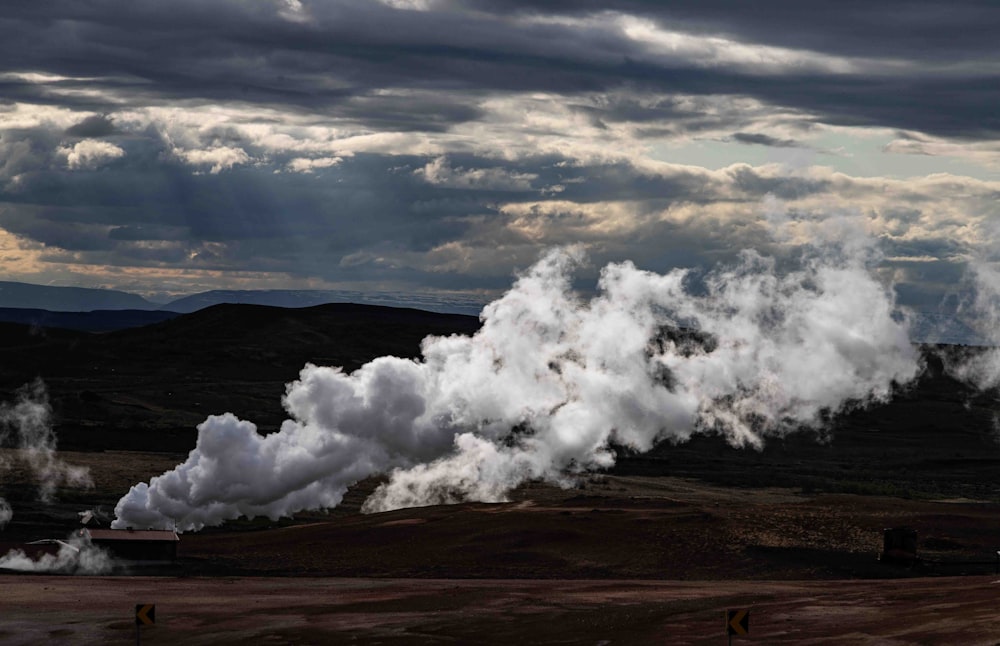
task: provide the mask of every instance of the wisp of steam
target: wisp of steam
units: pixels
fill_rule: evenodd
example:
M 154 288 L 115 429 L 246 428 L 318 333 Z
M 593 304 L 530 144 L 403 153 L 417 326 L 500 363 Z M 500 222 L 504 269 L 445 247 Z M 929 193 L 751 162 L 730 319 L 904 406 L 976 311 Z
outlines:
M 57 439 L 51 423 L 51 408 L 46 387 L 40 378 L 19 388 L 16 402 L 12 404 L 6 402 L 0 403 L 0 448 L 15 448 L 15 454 L 26 463 L 38 487 L 38 498 L 44 502 L 51 502 L 58 487 L 63 486 L 92 487 L 92 481 L 86 468 L 67 464 L 57 456 Z M 0 529 L 11 520 L 13 513 L 9 503 L 0 496 Z M 10 466 L 4 455 L 0 453 L 0 474 Z
M 45 554 L 37 559 L 30 558 L 23 550 L 15 549 L 0 557 L 0 569 L 28 572 L 43 572 L 82 575 L 90 575 L 107 574 L 113 570 L 113 560 L 107 552 L 93 545 L 87 536 L 75 533 L 64 541 L 57 541 L 58 549 L 56 553 Z
M 978 336 L 983 340 L 988 347 L 944 357 L 947 370 L 955 378 L 965 382 L 979 390 L 987 390 L 1000 386 L 1000 272 L 982 259 L 973 259 L 968 267 L 965 279 L 971 289 L 972 299 L 962 304 L 959 314 L 963 315 Z
M 871 253 L 844 248 L 832 251 L 813 250 L 796 271 L 778 272 L 774 260 L 746 251 L 736 263 L 696 278 L 691 271 L 675 270 L 662 275 L 638 269 L 630 262 L 610 264 L 601 271 L 596 297 L 583 300 L 570 286 L 583 255 L 573 248 L 550 251 L 520 277 L 506 294 L 483 309 L 477 334 L 425 338 L 420 360 L 382 356 L 349 374 L 337 367 L 305 366 L 282 400 L 289 417 L 277 432 L 262 436 L 253 424 L 228 413 L 207 418 L 198 428 L 197 444 L 183 463 L 146 483 L 137 484 L 117 503 L 114 527 L 148 527 L 193 530 L 243 516 L 276 518 L 306 509 L 335 508 L 350 485 L 376 473 L 390 476 L 363 505 L 366 511 L 462 501 L 503 501 L 511 489 L 531 479 L 567 485 L 580 473 L 613 465 L 616 445 L 643 452 L 662 440 L 680 442 L 699 432 L 723 434 L 733 446 L 760 447 L 766 438 L 804 427 L 820 427 L 831 412 L 889 398 L 895 384 L 911 381 L 920 371 L 920 358 L 909 340 L 906 320 L 894 315 L 894 292 L 872 277 Z
M 57 456 L 57 440 L 51 421 L 52 412 L 45 384 L 39 379 L 19 388 L 16 403 L 0 403 L 0 447 L 15 449 L 15 454 L 26 463 L 29 472 L 38 486 L 38 498 L 43 502 L 51 502 L 58 488 L 62 486 L 92 487 L 88 469 L 68 464 Z M 55 572 L 71 574 L 101 574 L 111 571 L 112 560 L 104 551 L 92 545 L 88 537 L 74 534 L 65 541 L 58 541 L 58 552 L 33 560 L 22 550 L 14 549 L 0 557 L 0 569 L 39 572 Z M 0 530 L 13 518 L 12 508 L 5 499 L 0 498 Z M 6 470 L 10 466 L 0 453 L 0 471 Z

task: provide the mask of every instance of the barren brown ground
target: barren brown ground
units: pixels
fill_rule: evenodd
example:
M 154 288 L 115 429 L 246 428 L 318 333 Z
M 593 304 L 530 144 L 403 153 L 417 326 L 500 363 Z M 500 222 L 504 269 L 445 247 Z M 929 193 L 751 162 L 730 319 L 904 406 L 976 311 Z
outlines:
M 477 580 L 301 578 L 147 578 L 0 577 L 0 639 L 5 644 L 126 644 L 135 641 L 134 604 L 156 603 L 156 625 L 142 630 L 144 644 L 725 644 L 724 609 L 750 607 L 750 644 L 997 644 L 1000 640 L 997 612 L 1000 582 L 996 576 L 881 581 L 703 582 L 594 580 Z
M 751 607 L 750 643 L 895 644 L 1000 644 L 1000 575 L 993 575 L 995 550 L 1000 546 L 1000 505 L 991 502 L 914 500 L 842 494 L 807 494 L 792 488 L 733 488 L 684 477 L 593 476 L 572 491 L 534 484 L 515 491 L 510 502 L 418 508 L 364 516 L 357 509 L 375 482 L 360 483 L 336 510 L 279 521 L 242 521 L 182 537 L 180 563 L 156 576 L 79 577 L 31 575 L 0 575 L 0 644 L 133 643 L 135 603 L 156 603 L 157 624 L 141 633 L 145 644 L 508 644 L 726 644 L 722 615 L 726 608 Z M 76 510 L 95 500 L 109 507 L 128 485 L 161 472 L 183 456 L 121 452 L 61 454 L 67 462 L 91 466 L 96 486 L 92 492 L 61 492 L 60 501 L 47 506 L 14 497 L 14 519 L 2 537 L 44 533 L 72 522 Z M 920 532 L 922 563 L 909 567 L 890 566 L 877 560 L 883 526 L 911 524 Z

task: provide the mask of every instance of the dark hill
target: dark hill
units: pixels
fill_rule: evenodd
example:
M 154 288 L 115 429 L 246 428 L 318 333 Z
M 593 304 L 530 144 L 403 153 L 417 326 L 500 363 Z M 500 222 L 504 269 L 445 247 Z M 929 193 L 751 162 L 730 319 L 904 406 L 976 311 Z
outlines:
M 730 448 L 720 437 L 701 435 L 682 445 L 663 443 L 644 455 L 626 455 L 613 471 L 620 475 L 670 475 L 703 479 L 720 485 L 796 487 L 809 491 L 879 495 L 918 499 L 962 498 L 1000 500 L 1000 434 L 996 433 L 1000 401 L 997 391 L 978 392 L 949 377 L 944 371 L 942 356 L 982 351 L 964 346 L 922 346 L 926 368 L 920 379 L 895 395 L 889 404 L 860 407 L 832 418 L 822 433 L 808 430 L 769 440 L 762 451 Z
M 428 334 L 472 333 L 480 326 L 477 317 L 352 304 L 332 304 L 294 310 L 252 305 L 219 305 L 156 324 L 101 335 L 4 323 L 0 353 L 0 396 L 9 401 L 18 386 L 40 376 L 50 388 L 61 447 L 82 449 L 141 448 L 147 450 L 189 450 L 193 445 L 195 426 L 211 413 L 231 412 L 257 423 L 263 430 L 275 429 L 284 418 L 280 403 L 285 383 L 294 380 L 305 363 L 342 366 L 350 371 L 378 356 L 389 354 L 404 357 L 419 357 L 420 341 Z
M 473 333 L 480 326 L 477 318 L 461 315 L 432 313 L 419 310 L 352 304 L 330 304 L 294 309 L 258 305 L 225 304 L 213 306 L 155 325 L 120 331 L 103 339 L 108 348 L 120 348 L 128 352 L 145 350 L 154 356 L 172 359 L 187 357 L 190 365 L 212 365 L 214 374 L 236 378 L 246 376 L 248 367 L 266 379 L 294 377 L 306 361 L 323 365 L 337 365 L 352 370 L 376 357 L 388 354 L 403 357 L 419 356 L 420 341 L 429 334 Z
M 40 328 L 58 328 L 91 332 L 105 332 L 148 325 L 176 317 L 179 313 L 162 310 L 98 310 L 74 312 L 39 309 L 0 307 L 0 321 L 23 324 Z
M 220 304 L 236 304 L 265 305 L 289 308 L 301 308 L 345 300 L 338 294 L 333 292 L 304 290 L 211 290 L 176 299 L 165 306 L 173 311 L 189 313 Z

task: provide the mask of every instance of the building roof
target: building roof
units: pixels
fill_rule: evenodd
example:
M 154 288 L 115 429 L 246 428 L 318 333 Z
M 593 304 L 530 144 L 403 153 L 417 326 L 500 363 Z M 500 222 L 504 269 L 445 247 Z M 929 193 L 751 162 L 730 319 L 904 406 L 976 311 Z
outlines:
M 94 529 L 84 528 L 80 530 L 80 535 L 88 534 L 91 540 L 96 541 L 140 541 L 163 542 L 178 542 L 179 538 L 176 532 L 172 530 L 137 530 L 127 529 L 123 530 L 115 529 Z

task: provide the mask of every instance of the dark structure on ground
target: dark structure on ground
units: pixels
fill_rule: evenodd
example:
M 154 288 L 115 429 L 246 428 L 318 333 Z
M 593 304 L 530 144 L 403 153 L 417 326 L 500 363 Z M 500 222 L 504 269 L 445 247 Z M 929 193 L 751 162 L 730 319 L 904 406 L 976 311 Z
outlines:
M 89 537 L 93 545 L 104 549 L 117 558 L 135 561 L 176 561 L 179 538 L 175 531 L 167 530 L 136 530 L 92 529 L 84 528 L 79 530 L 81 537 Z
M 917 560 L 917 531 L 910 527 L 895 527 L 883 529 L 883 549 L 880 559 L 884 562 L 902 564 L 914 564 Z

